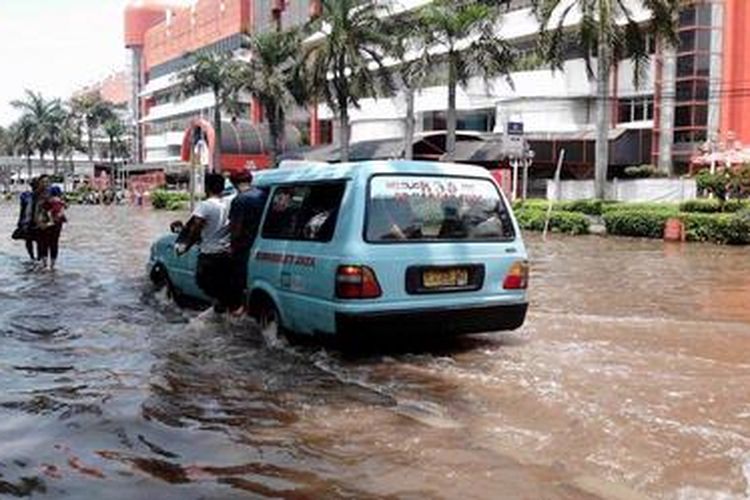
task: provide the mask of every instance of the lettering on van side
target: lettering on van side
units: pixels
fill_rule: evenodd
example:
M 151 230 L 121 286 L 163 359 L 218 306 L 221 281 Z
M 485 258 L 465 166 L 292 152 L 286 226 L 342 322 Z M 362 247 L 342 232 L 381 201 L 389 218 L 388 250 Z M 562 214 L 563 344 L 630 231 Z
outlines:
M 315 267 L 315 258 L 311 256 L 270 252 L 257 251 L 254 258 L 257 261 L 269 262 L 270 263 L 290 265 L 305 267 Z

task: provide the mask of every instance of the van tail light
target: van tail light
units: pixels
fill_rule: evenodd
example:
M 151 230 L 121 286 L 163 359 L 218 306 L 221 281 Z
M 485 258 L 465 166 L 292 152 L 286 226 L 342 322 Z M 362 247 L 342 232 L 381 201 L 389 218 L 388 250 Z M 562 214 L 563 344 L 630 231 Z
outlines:
M 369 299 L 381 297 L 382 292 L 374 272 L 371 268 L 364 266 L 351 266 L 347 265 L 338 267 L 336 275 L 336 297 L 342 299 Z
M 507 290 L 516 290 L 525 289 L 528 287 L 529 275 L 529 266 L 527 261 L 516 261 L 510 266 L 503 283 L 503 288 Z

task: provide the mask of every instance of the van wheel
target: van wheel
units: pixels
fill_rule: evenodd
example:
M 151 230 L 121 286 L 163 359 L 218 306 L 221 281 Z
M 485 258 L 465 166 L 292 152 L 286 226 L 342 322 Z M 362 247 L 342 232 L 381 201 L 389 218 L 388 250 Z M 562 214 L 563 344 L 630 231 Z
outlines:
M 168 279 L 167 274 L 165 270 L 161 265 L 157 264 L 152 269 L 150 273 L 149 277 L 156 291 L 160 291 L 162 289 L 167 285 Z
M 184 294 L 167 278 L 166 286 L 167 288 L 167 297 L 175 303 L 178 307 L 183 308 L 188 305 L 188 297 Z
M 272 346 L 278 344 L 279 340 L 284 333 L 284 330 L 281 321 L 280 315 L 276 306 L 271 298 L 263 298 L 255 309 L 253 315 L 267 344 Z
M 160 266 L 155 266 L 150 275 L 151 280 L 155 287 L 156 291 L 159 291 L 166 288 L 166 292 L 167 298 L 175 303 L 179 307 L 183 307 L 187 304 L 186 297 L 171 281 L 165 267 Z

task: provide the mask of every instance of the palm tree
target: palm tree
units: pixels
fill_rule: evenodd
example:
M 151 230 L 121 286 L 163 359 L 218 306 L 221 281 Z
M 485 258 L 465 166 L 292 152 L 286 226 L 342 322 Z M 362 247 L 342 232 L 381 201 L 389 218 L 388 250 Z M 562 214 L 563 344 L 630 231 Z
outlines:
M 109 155 L 111 172 L 114 174 L 114 162 L 116 154 L 122 150 L 121 146 L 123 137 L 126 132 L 126 128 L 122 121 L 114 115 L 101 126 L 108 139 L 108 153 Z
M 93 162 L 94 154 L 94 142 L 95 136 L 102 124 L 113 117 L 114 113 L 112 104 L 102 99 L 100 92 L 94 91 L 72 98 L 70 105 L 72 114 L 86 126 L 87 140 L 87 147 L 86 149 L 90 162 Z
M 31 179 L 33 174 L 32 169 L 32 162 L 31 157 L 35 151 L 34 128 L 33 122 L 27 117 L 22 117 L 12 125 L 11 130 L 13 145 L 16 152 L 22 154 L 26 158 L 28 178 Z
M 49 134 L 50 124 L 54 122 L 57 112 L 56 107 L 60 102 L 54 100 L 50 101 L 45 99 L 41 93 L 25 90 L 26 95 L 25 99 L 11 101 L 11 105 L 22 112 L 22 120 L 24 120 L 27 126 L 31 127 L 32 132 L 31 136 L 34 144 L 34 148 L 38 151 L 40 160 L 43 164 L 45 153 L 50 149 Z
M 214 97 L 213 118 L 213 124 L 215 135 L 215 141 L 213 153 L 212 170 L 219 171 L 221 167 L 221 142 L 222 130 L 221 121 L 222 107 L 234 111 L 238 108 L 237 95 L 242 85 L 242 63 L 233 59 L 228 55 L 220 55 L 213 53 L 200 53 L 195 56 L 195 64 L 180 74 L 181 85 L 183 93 L 187 95 L 192 95 L 207 89 L 211 91 Z
M 0 156 L 9 156 L 13 155 L 13 151 L 12 130 L 0 126 Z
M 48 145 L 53 157 L 53 164 L 54 174 L 57 175 L 58 171 L 58 159 L 61 152 L 65 148 L 69 133 L 67 129 L 70 127 L 70 115 L 63 107 L 62 102 L 58 99 L 54 99 L 50 104 L 47 120 L 43 123 L 41 132 Z
M 552 63 L 554 68 L 561 69 L 564 58 L 564 47 L 572 36 L 575 43 L 584 51 L 589 79 L 596 79 L 596 98 L 595 192 L 598 199 L 604 198 L 609 158 L 608 134 L 610 127 L 610 93 L 609 84 L 612 68 L 622 57 L 631 57 L 635 64 L 634 83 L 638 85 L 643 75 L 648 58 L 647 35 L 654 34 L 671 46 L 677 43 L 677 17 L 681 0 L 595 0 L 533 0 L 533 9 L 541 25 L 541 45 L 546 60 Z M 641 24 L 633 15 L 634 6 L 649 10 L 652 16 L 648 24 Z M 582 19 L 570 36 L 565 25 L 569 15 L 574 12 L 579 13 Z M 597 62 L 595 72 L 592 65 L 593 57 Z
M 349 107 L 357 105 L 361 97 L 374 97 L 381 88 L 392 90 L 392 78 L 385 66 L 384 60 L 394 41 L 388 34 L 382 19 L 384 8 L 372 1 L 350 0 L 321 0 L 322 13 L 309 26 L 324 35 L 320 40 L 310 43 L 303 53 L 305 79 L 313 95 L 324 100 L 337 115 L 340 129 L 341 161 L 348 161 L 350 136 Z
M 477 0 L 437 0 L 418 12 L 419 22 L 416 27 L 425 48 L 442 52 L 447 70 L 448 95 L 446 127 L 446 160 L 452 160 L 455 154 L 457 117 L 456 110 L 456 93 L 458 85 L 466 88 L 471 77 L 482 76 L 487 83 L 490 78 L 502 75 L 511 83 L 509 75 L 512 70 L 516 58 L 515 53 L 507 42 L 497 37 L 496 30 L 500 15 L 500 9 L 491 2 L 484 2 Z
M 394 71 L 404 94 L 406 108 L 404 120 L 405 127 L 404 136 L 404 157 L 408 160 L 413 159 L 413 146 L 416 124 L 414 111 L 415 107 L 415 95 L 423 86 L 425 82 L 434 71 L 435 58 L 431 55 L 427 47 L 420 43 L 419 37 L 415 40 L 413 36 L 415 32 L 422 32 L 425 27 L 417 28 L 421 18 L 413 16 L 401 16 L 389 22 L 387 26 L 390 35 L 401 42 L 395 45 L 392 53 L 397 57 L 399 62 Z
M 295 30 L 284 32 L 270 32 L 257 34 L 249 39 L 248 46 L 251 52 L 250 62 L 243 68 L 242 78 L 244 86 L 263 106 L 268 123 L 271 140 L 270 163 L 272 168 L 277 166 L 278 159 L 285 142 L 285 127 L 286 117 L 285 108 L 295 103 L 302 104 L 303 98 L 297 63 L 300 40 L 299 33 Z

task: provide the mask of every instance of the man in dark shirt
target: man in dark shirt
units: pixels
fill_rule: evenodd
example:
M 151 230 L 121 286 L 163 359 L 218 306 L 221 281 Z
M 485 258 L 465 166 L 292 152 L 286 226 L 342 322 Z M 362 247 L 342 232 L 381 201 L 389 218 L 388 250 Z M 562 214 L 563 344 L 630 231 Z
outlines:
M 252 173 L 247 170 L 232 174 L 231 180 L 238 192 L 231 205 L 229 214 L 230 248 L 233 260 L 232 283 L 232 292 L 241 300 L 245 292 L 247 281 L 247 268 L 251 248 L 259 231 L 261 221 L 268 197 L 268 190 L 252 187 Z

